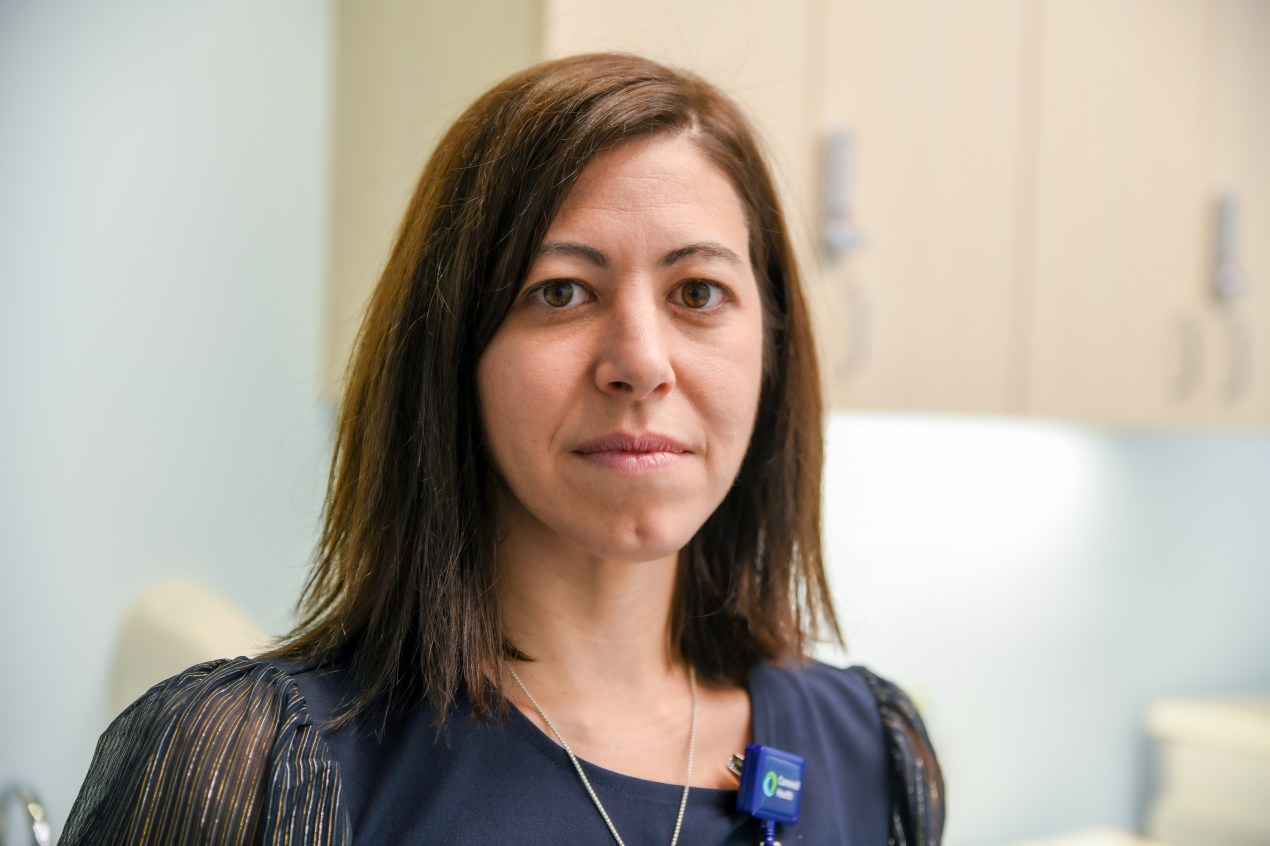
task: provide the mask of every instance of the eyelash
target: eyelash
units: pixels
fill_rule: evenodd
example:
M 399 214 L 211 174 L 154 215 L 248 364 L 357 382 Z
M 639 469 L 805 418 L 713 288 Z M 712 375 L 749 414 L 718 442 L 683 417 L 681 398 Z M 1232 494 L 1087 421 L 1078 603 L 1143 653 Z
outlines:
M 679 304 L 690 311 L 703 312 L 711 311 L 732 300 L 732 293 L 725 285 L 710 280 L 693 278 L 684 280 L 675 286 L 674 292 L 682 292 L 690 286 L 706 286 L 719 296 L 718 302 L 695 308 L 681 301 Z M 555 306 L 545 301 L 545 292 L 554 286 L 572 285 L 576 293 L 587 293 L 584 285 L 580 281 L 569 279 L 551 279 L 536 285 L 527 292 L 527 298 L 535 304 L 551 310 L 562 310 L 577 305 L 571 300 L 566 305 Z

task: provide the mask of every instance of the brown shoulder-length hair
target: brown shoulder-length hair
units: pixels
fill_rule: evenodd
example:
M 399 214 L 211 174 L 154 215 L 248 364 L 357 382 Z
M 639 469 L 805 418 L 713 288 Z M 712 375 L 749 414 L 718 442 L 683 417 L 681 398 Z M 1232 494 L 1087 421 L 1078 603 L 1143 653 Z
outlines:
M 480 716 L 487 716 L 508 655 L 494 583 L 495 523 L 491 509 L 494 474 L 483 444 L 476 388 L 476 364 L 510 308 L 553 217 L 583 168 L 598 154 L 626 141 L 661 133 L 683 134 L 729 177 L 749 215 L 750 257 L 765 304 L 764 372 L 755 430 L 734 486 L 681 553 L 668 645 L 706 680 L 741 684 L 756 661 L 800 659 L 817 634 L 840 640 L 820 556 L 822 408 L 812 332 L 782 212 L 753 132 L 736 106 L 715 88 L 692 75 L 635 56 L 602 54 L 569 57 L 536 65 L 500 83 L 470 106 L 446 133 L 422 174 L 356 342 L 338 424 L 317 561 L 300 602 L 300 623 L 272 654 L 311 660 L 337 655 L 355 676 L 358 693 L 343 719 L 373 706 L 407 706 L 426 698 L 442 720 L 463 687 Z

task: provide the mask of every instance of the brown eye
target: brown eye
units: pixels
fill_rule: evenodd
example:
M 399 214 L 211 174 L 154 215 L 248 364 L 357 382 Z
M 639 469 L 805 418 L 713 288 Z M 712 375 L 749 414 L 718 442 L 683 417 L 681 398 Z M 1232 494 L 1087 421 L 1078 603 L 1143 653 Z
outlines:
M 574 299 L 578 284 L 565 280 L 558 280 L 543 285 L 540 289 L 543 301 L 548 305 L 555 308 L 567 307 Z
M 683 304 L 693 309 L 702 309 L 717 303 L 721 293 L 717 285 L 701 280 L 692 280 L 683 284 L 680 289 L 680 296 Z

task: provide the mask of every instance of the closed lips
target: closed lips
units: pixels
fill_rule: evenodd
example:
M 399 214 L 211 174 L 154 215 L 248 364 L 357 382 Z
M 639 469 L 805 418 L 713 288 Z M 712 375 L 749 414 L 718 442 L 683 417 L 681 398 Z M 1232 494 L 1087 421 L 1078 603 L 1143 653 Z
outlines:
M 672 439 L 657 435 L 630 436 L 626 435 L 609 435 L 587 441 L 578 446 L 574 451 L 583 455 L 609 452 L 630 453 L 634 454 L 665 453 L 681 454 L 691 452 L 686 446 Z

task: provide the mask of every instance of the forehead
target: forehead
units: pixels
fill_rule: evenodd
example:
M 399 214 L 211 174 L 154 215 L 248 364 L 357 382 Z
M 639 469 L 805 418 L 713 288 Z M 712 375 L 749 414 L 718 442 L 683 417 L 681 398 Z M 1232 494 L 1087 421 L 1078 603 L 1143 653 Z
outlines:
M 637 215 L 647 219 L 676 224 L 723 227 L 748 240 L 748 215 L 729 177 L 686 134 L 653 136 L 627 142 L 601 153 L 589 162 L 564 199 L 550 228 L 552 235 L 579 223 L 594 222 L 597 216 L 620 221 L 623 216 Z

